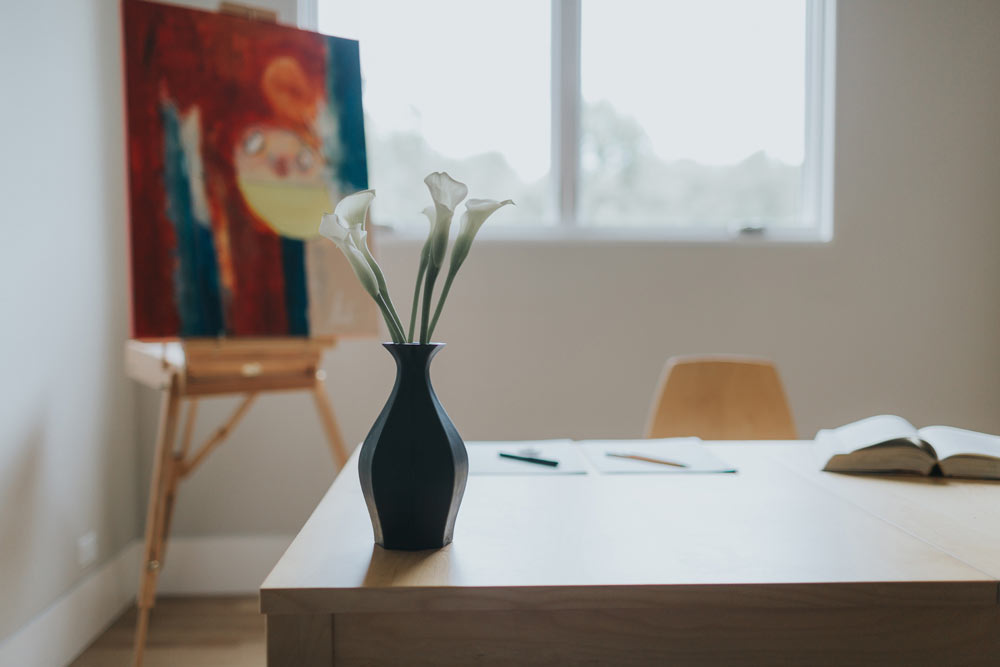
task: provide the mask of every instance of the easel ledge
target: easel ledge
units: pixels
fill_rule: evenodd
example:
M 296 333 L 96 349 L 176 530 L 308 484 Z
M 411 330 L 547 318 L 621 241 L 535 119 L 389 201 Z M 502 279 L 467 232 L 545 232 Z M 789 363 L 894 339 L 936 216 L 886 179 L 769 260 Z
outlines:
M 152 388 L 163 389 L 168 387 L 174 376 L 178 376 L 179 389 L 184 396 L 205 396 L 256 391 L 275 391 L 312 389 L 319 373 L 323 353 L 336 345 L 336 338 L 262 338 L 258 339 L 193 339 L 169 342 L 146 342 L 131 340 L 127 342 L 125 352 L 126 369 L 129 377 Z

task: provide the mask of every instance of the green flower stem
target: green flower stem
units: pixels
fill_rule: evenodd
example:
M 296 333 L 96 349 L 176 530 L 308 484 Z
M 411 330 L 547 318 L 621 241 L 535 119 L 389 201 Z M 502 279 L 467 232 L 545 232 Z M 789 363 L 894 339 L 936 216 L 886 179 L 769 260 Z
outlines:
M 398 331 L 402 334 L 403 326 L 390 297 L 388 291 L 384 276 L 379 266 L 374 258 L 371 254 L 367 244 L 362 242 L 360 249 L 365 259 L 371 268 L 375 276 L 379 291 L 379 295 L 383 298 L 388 311 Z
M 420 295 L 420 291 L 427 266 L 430 247 L 429 240 L 425 242 L 421 251 L 419 268 L 414 290 L 414 294 L 408 333 L 407 342 L 413 343 L 415 327 L 417 319 L 418 306 Z
M 434 286 L 440 267 L 430 261 L 427 268 L 425 284 L 422 307 L 421 330 L 420 343 L 425 344 L 430 343 L 429 336 L 429 331 L 430 309 Z
M 402 331 L 398 326 L 387 306 L 381 293 L 374 298 L 381 311 L 388 328 L 391 337 L 394 343 L 401 343 L 405 342 Z
M 384 299 L 386 303 L 387 309 L 399 334 L 401 343 L 406 342 L 405 334 L 403 326 L 392 301 L 387 292 L 379 293 Z
M 449 272 L 440 295 L 434 315 L 429 328 L 428 337 L 432 336 L 437 323 L 442 311 L 443 306 L 448 295 L 454 278 L 457 273 L 457 266 L 456 269 Z

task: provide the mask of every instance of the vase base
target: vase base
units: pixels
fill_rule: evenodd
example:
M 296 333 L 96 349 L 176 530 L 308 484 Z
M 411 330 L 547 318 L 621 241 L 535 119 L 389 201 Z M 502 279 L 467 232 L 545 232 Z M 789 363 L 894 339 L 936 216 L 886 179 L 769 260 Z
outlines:
M 397 551 L 424 551 L 439 550 L 451 544 L 452 540 L 442 541 L 439 540 L 434 542 L 391 542 L 387 545 L 385 541 L 375 543 L 380 547 L 386 550 Z

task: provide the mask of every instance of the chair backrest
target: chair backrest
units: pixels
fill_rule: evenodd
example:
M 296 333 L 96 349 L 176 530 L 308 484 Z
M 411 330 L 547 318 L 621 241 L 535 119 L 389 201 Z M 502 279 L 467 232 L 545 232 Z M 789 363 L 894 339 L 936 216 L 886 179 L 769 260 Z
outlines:
M 684 436 L 697 436 L 707 440 L 794 439 L 798 436 L 776 366 L 771 361 L 757 358 L 723 355 L 674 357 L 668 360 L 647 424 L 646 437 L 653 438 Z

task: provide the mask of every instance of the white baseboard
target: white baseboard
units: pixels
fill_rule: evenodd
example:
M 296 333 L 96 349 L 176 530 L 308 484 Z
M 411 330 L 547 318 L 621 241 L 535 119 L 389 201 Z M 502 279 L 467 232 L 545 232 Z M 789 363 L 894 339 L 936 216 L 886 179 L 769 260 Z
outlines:
M 10 636 L 0 641 L 0 664 L 22 667 L 49 667 L 68 664 L 113 622 L 135 599 L 143 542 L 135 540 L 47 608 Z M 158 588 L 158 594 L 172 595 L 254 594 L 292 540 L 292 536 L 224 536 L 220 537 L 178 537 L 170 540 Z
M 0 642 L 0 665 L 31 667 L 49 667 L 68 664 L 124 610 L 134 601 L 141 548 L 138 542 L 132 542 L 13 634 Z

